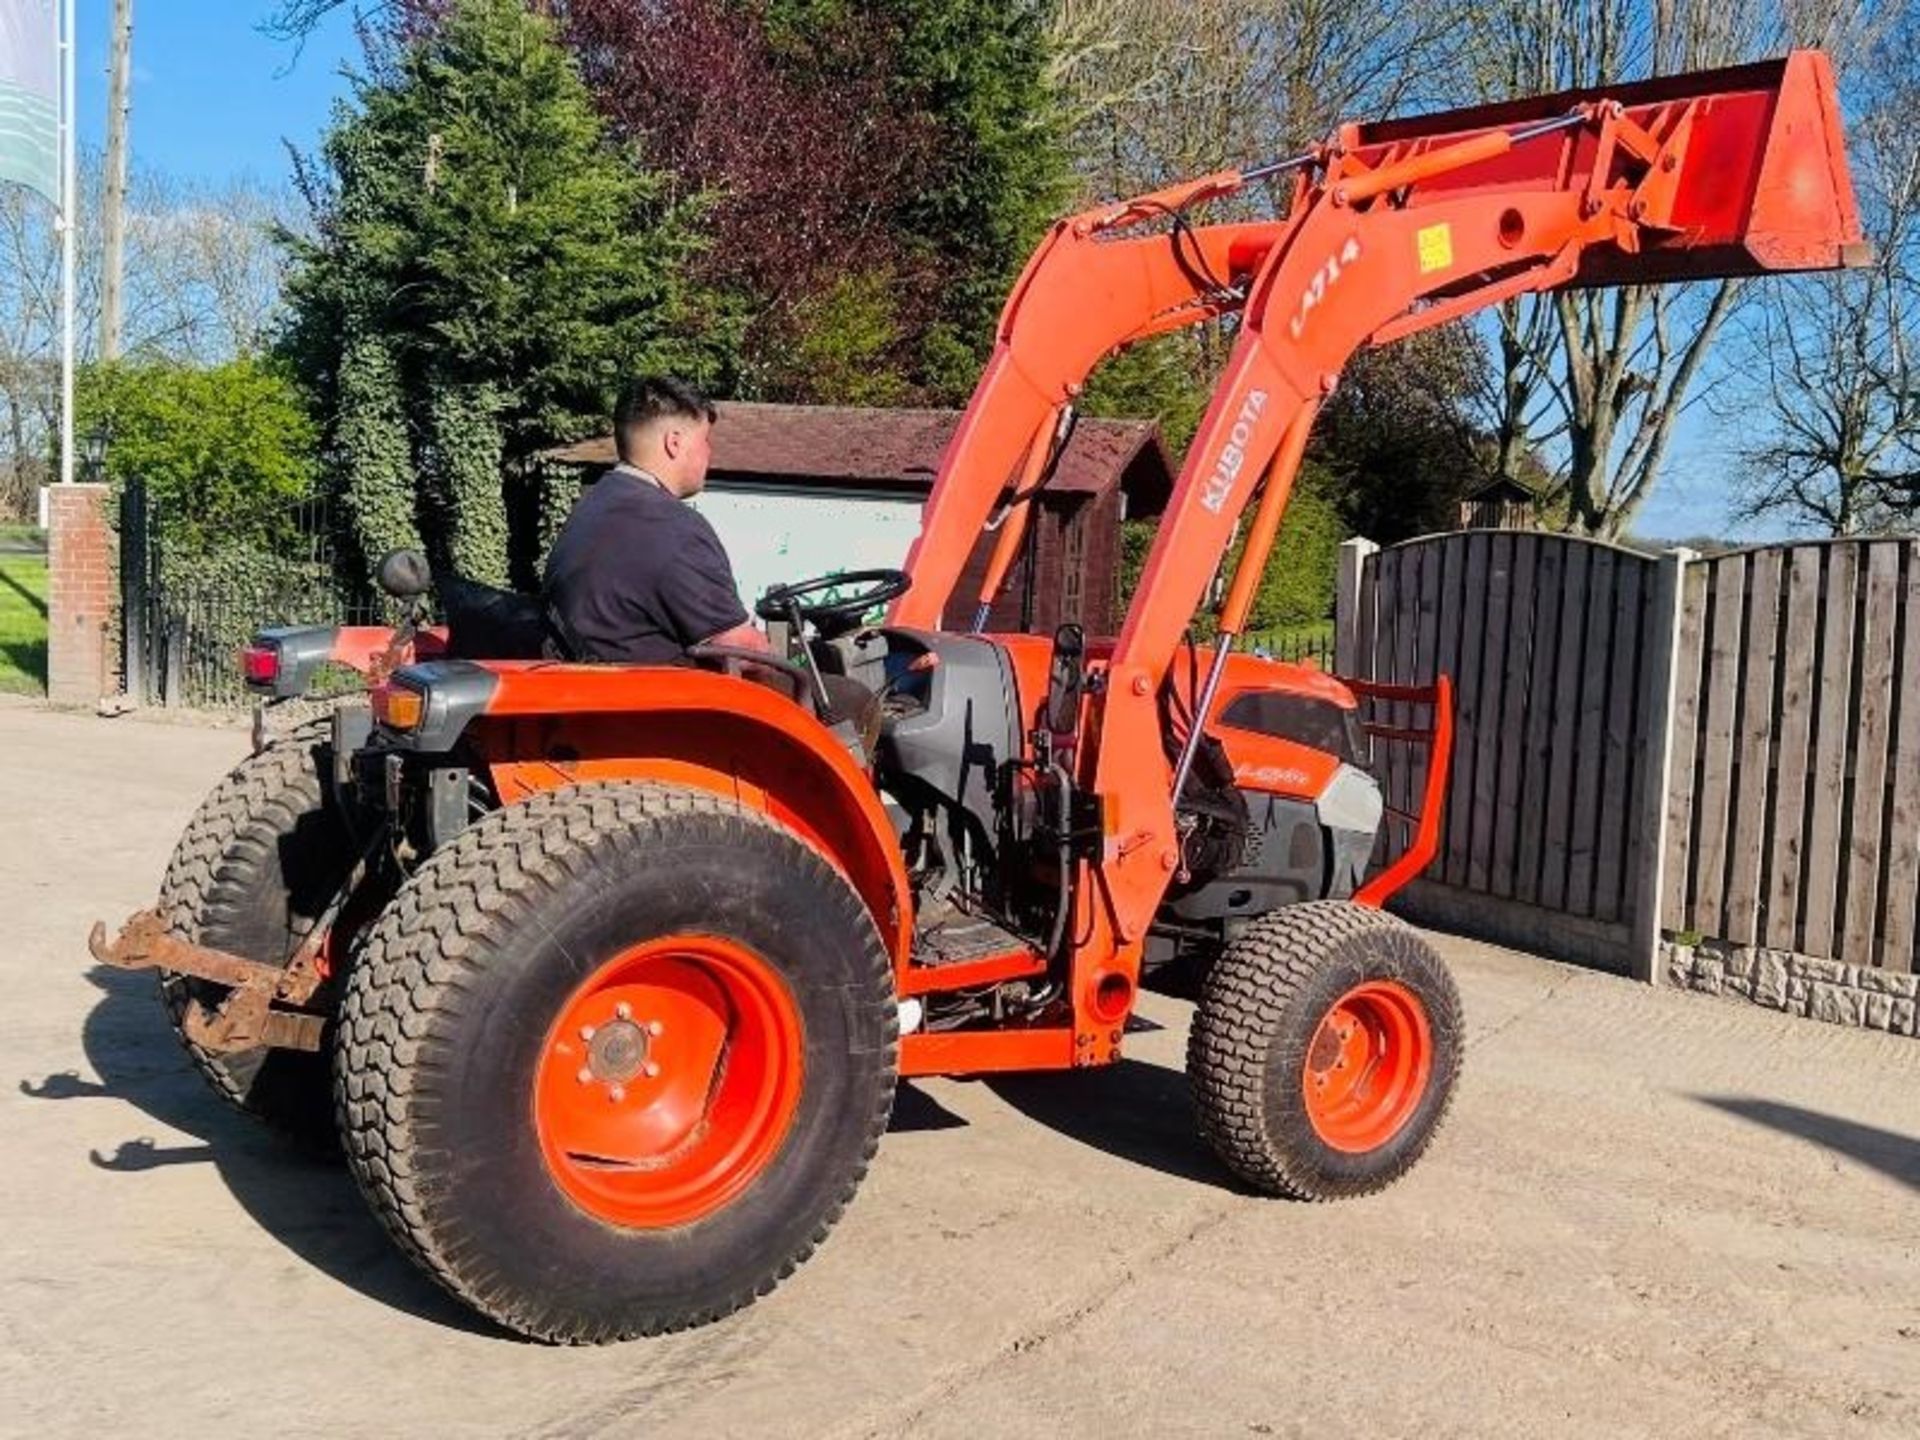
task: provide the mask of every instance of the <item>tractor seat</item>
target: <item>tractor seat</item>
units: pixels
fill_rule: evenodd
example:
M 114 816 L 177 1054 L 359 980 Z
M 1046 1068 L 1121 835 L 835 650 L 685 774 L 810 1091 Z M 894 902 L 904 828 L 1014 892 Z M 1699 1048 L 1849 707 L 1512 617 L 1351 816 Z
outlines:
M 558 658 L 566 653 L 548 624 L 545 607 L 539 598 L 491 586 L 450 573 L 441 573 L 434 584 L 449 630 L 448 655 L 456 659 L 531 659 Z

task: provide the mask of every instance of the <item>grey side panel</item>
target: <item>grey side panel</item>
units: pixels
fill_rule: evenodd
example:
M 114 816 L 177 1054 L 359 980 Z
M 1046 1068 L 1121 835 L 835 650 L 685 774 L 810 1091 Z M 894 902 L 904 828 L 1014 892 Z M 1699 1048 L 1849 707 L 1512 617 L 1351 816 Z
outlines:
M 1243 790 L 1249 809 L 1250 833 L 1245 863 L 1238 870 L 1184 894 L 1171 895 L 1161 908 L 1163 916 L 1188 924 L 1253 917 L 1284 906 L 1317 899 L 1349 897 L 1363 877 L 1374 843 L 1374 833 L 1331 828 L 1323 823 L 1314 803 Z
M 1003 651 L 989 642 L 965 636 L 927 634 L 921 637 L 940 662 L 927 676 L 926 709 L 889 721 L 880 739 L 880 773 L 921 786 L 966 811 L 989 838 L 995 831 L 995 785 L 1000 765 L 1020 753 L 1013 675 Z
M 1364 881 L 1375 846 L 1375 831 L 1328 830 L 1332 855 L 1332 869 L 1326 898 L 1348 899 Z
M 1162 906 L 1163 913 L 1188 923 L 1259 914 L 1287 905 L 1323 897 L 1328 869 L 1323 830 L 1310 803 L 1258 792 L 1243 791 L 1250 812 L 1246 862 L 1240 868 L 1188 893 L 1170 897 Z

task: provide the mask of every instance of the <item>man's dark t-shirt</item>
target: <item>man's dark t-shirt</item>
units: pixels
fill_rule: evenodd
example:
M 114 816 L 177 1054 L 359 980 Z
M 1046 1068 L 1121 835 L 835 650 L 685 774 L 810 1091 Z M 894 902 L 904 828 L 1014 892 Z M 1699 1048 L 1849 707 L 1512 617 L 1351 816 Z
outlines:
M 707 519 L 639 472 L 622 466 L 606 473 L 575 505 L 549 555 L 544 589 L 565 638 L 587 660 L 636 663 L 669 663 L 682 659 L 685 649 L 746 622 L 726 554 Z

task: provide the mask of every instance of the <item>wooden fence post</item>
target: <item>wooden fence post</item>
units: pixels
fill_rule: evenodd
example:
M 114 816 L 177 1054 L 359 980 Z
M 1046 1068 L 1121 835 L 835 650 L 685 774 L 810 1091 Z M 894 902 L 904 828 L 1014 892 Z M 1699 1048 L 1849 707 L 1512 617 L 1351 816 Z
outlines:
M 1362 537 L 1354 537 L 1342 543 L 1339 549 L 1335 609 L 1335 673 L 1351 676 L 1359 674 L 1360 611 L 1364 565 L 1367 558 L 1378 553 L 1380 546 Z
M 1696 552 L 1678 546 L 1661 555 L 1655 574 L 1649 643 L 1648 752 L 1639 804 L 1641 840 L 1638 871 L 1635 877 L 1630 956 L 1635 977 L 1657 986 L 1663 979 L 1660 957 L 1662 918 L 1661 908 L 1669 848 L 1668 806 L 1674 745 L 1673 728 L 1685 591 L 1685 567 L 1700 558 Z

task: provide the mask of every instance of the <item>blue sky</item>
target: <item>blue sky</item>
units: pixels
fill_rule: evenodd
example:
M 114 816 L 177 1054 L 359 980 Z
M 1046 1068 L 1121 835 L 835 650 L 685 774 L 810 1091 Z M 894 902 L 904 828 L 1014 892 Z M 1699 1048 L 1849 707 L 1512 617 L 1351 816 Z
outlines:
M 289 175 L 283 137 L 309 149 L 324 129 L 333 99 L 345 90 L 338 69 L 360 54 L 347 7 L 332 15 L 303 51 L 260 34 L 257 25 L 277 8 L 263 0 L 134 0 L 134 71 L 131 125 L 132 152 L 139 162 L 184 178 L 217 180 L 244 174 L 275 183 Z M 81 141 L 97 145 L 104 139 L 110 0 L 77 0 L 76 100 Z
M 346 91 L 340 68 L 360 58 L 349 7 L 335 11 L 302 51 L 262 35 L 257 26 L 276 8 L 265 0 L 135 0 L 134 75 L 131 138 L 136 161 L 182 178 L 215 181 L 246 174 L 266 183 L 283 183 L 289 172 L 284 140 L 310 150 L 325 129 L 333 101 Z M 1726 518 L 1726 465 L 1713 436 L 1715 428 L 1701 406 L 1682 423 L 1672 458 L 1636 528 L 1644 535 L 1672 538 L 1703 533 L 1731 534 Z M 105 131 L 108 0 L 79 0 L 77 74 L 81 138 L 98 145 Z

